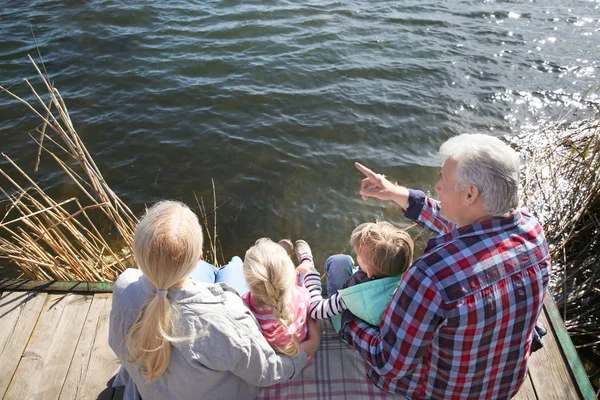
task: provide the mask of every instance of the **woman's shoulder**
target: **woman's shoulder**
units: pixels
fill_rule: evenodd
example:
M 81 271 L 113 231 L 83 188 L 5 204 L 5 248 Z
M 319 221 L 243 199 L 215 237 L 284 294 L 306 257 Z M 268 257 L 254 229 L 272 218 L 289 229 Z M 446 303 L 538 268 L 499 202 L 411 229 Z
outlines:
M 117 292 L 123 290 L 133 283 L 139 282 L 143 274 L 139 269 L 130 268 L 122 272 L 117 279 L 114 284 L 114 292 Z
M 113 287 L 113 308 L 117 308 L 121 305 L 126 305 L 127 307 L 136 307 L 140 305 L 139 303 L 144 301 L 148 291 L 144 282 L 143 273 L 138 269 L 128 269 L 120 274 Z
M 255 317 L 238 295 L 225 291 L 220 300 L 214 302 L 197 299 L 193 301 L 184 303 L 180 309 L 181 327 L 188 334 L 194 332 L 204 332 L 193 346 L 195 352 L 203 352 L 210 348 L 222 346 L 225 342 L 238 348 L 246 347 L 254 337 L 261 336 L 260 329 Z M 198 344 L 203 349 L 198 349 Z
M 248 312 L 248 308 L 240 296 L 233 290 L 226 285 L 216 284 L 204 284 L 202 283 L 192 287 L 185 288 L 187 293 L 182 294 L 182 298 L 177 298 L 176 301 L 182 308 L 186 316 L 192 316 L 202 319 L 207 318 L 211 319 L 215 318 L 219 319 L 234 320 L 241 318 L 244 314 Z

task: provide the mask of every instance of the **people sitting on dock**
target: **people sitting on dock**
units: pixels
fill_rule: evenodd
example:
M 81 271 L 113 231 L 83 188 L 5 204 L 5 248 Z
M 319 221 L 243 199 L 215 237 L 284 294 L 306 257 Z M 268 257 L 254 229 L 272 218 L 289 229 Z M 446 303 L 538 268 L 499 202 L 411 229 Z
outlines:
M 287 355 L 294 356 L 300 352 L 300 344 L 306 337 L 308 332 L 307 325 L 308 310 L 310 302 L 310 293 L 297 278 L 294 265 L 290 257 L 294 247 L 290 239 L 284 239 L 276 243 L 267 238 L 261 238 L 245 253 L 243 268 L 243 273 L 250 291 L 242 295 L 242 299 L 246 305 L 255 316 L 268 343 L 276 350 Z
M 276 353 L 263 336 L 255 319 L 238 294 L 248 290 L 243 279 L 241 259 L 235 257 L 230 264 L 219 269 L 201 261 L 203 237 L 197 216 L 181 202 L 163 201 L 151 207 L 137 225 L 134 236 L 134 258 L 139 269 L 129 269 L 122 273 L 114 285 L 112 309 L 110 319 L 109 344 L 122 364 L 114 385 L 125 385 L 124 399 L 211 399 L 252 399 L 259 393 L 259 387 L 272 385 L 298 376 L 320 344 L 320 329 L 318 322 L 308 319 L 308 338 L 300 344 L 298 354 L 292 357 Z
M 440 151 L 443 161 L 439 180 L 433 189 L 439 194 L 439 202 L 419 192 L 392 183 L 384 176 L 356 163 L 356 167 L 367 177 L 362 180 L 360 193 L 365 200 L 369 197 L 396 202 L 404 211 L 404 215 L 438 235 L 429 239 L 423 255 L 416 260 L 403 277 L 396 292 L 378 325 L 371 325 L 359 319 L 348 310 L 343 313 L 341 335 L 370 365 L 368 376 L 381 389 L 413 399 L 481 398 L 508 399 L 513 397 L 525 380 L 536 322 L 542 309 L 550 273 L 550 258 L 547 243 L 539 222 L 526 212 L 518 210 L 519 157 L 511 148 L 495 137 L 479 134 L 465 134 L 450 139 L 441 146 Z
M 328 284 L 328 298 L 322 298 L 321 277 L 312 263 L 303 263 L 296 269 L 305 276 L 304 281 L 311 294 L 310 317 L 317 319 L 330 319 L 336 332 L 340 330 L 341 314 L 348 309 L 364 320 L 372 324 L 378 324 L 382 316 L 399 284 L 402 275 L 412 263 L 414 244 L 409 234 L 404 230 L 384 221 L 380 221 L 373 223 L 363 223 L 356 227 L 351 234 L 350 243 L 357 255 L 357 266 L 350 255 L 339 254 L 329 257 L 324 265 Z M 304 251 L 310 253 L 310 248 Z

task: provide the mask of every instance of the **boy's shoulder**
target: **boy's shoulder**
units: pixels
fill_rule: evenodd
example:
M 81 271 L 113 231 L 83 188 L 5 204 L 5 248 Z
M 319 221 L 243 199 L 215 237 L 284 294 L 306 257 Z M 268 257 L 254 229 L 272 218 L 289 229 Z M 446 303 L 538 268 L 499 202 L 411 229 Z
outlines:
M 358 271 L 353 274 L 343 285 L 342 288 L 344 289 L 358 284 L 368 282 L 372 280 L 367 276 L 365 272 L 360 269 L 358 269 Z

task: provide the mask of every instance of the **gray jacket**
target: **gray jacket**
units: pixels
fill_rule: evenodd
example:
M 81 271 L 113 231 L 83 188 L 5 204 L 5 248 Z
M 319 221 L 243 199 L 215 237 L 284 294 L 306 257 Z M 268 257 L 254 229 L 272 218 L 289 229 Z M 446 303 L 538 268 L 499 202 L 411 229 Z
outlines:
M 292 358 L 284 355 L 276 354 L 264 338 L 254 317 L 234 290 L 224 284 L 209 284 L 196 282 L 196 285 L 170 289 L 167 296 L 179 311 L 179 325 L 174 335 L 193 338 L 171 344 L 171 359 L 166 372 L 157 380 L 147 384 L 142 376 L 140 366 L 127 362 L 129 358 L 124 339 L 127 332 L 135 320 L 144 301 L 156 289 L 138 269 L 128 269 L 120 275 L 114 286 L 113 301 L 110 319 L 109 344 L 123 365 L 116 380 L 126 385 L 124 400 L 139 399 L 138 392 L 144 400 L 165 399 L 253 399 L 262 386 L 268 386 L 291 379 L 300 373 L 307 361 L 307 356 L 303 351 L 297 356 Z

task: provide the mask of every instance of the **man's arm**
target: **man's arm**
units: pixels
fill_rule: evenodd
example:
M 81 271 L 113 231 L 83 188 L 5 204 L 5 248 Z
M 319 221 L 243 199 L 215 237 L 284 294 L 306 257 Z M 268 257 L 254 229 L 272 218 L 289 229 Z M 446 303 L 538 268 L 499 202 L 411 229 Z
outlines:
M 449 221 L 440 215 L 440 203 L 430 197 L 426 196 L 424 192 L 418 190 L 408 189 L 409 193 L 408 201 L 408 205 L 405 211 L 404 216 L 416 222 L 424 228 L 439 234 L 446 234 L 457 228 L 455 224 Z
M 435 333 L 444 319 L 442 306 L 443 302 L 432 281 L 417 268 L 413 267 L 409 270 L 385 312 L 379 327 L 372 326 L 358 319 L 348 321 L 344 321 L 340 334 L 352 347 L 359 351 L 362 356 L 375 370 L 379 375 L 392 378 L 402 377 L 411 372 L 418 364 L 427 351 L 435 337 Z
M 376 173 L 356 161 L 355 167 L 367 177 L 362 180 L 360 194 L 365 201 L 368 197 L 374 197 L 381 200 L 392 200 L 399 204 L 404 209 L 406 209 L 408 205 L 409 193 L 408 189 L 402 186 L 391 183 L 384 175 Z
M 421 191 L 413 190 L 390 182 L 384 175 L 376 173 L 359 163 L 355 163 L 356 168 L 366 176 L 361 183 L 360 194 L 365 201 L 368 197 L 374 197 L 381 200 L 391 200 L 397 203 L 405 212 L 406 217 L 418 223 L 423 227 L 439 234 L 444 234 L 450 232 L 456 228 L 455 224 L 447 220 L 440 215 L 440 207 L 438 202 L 428 197 Z

